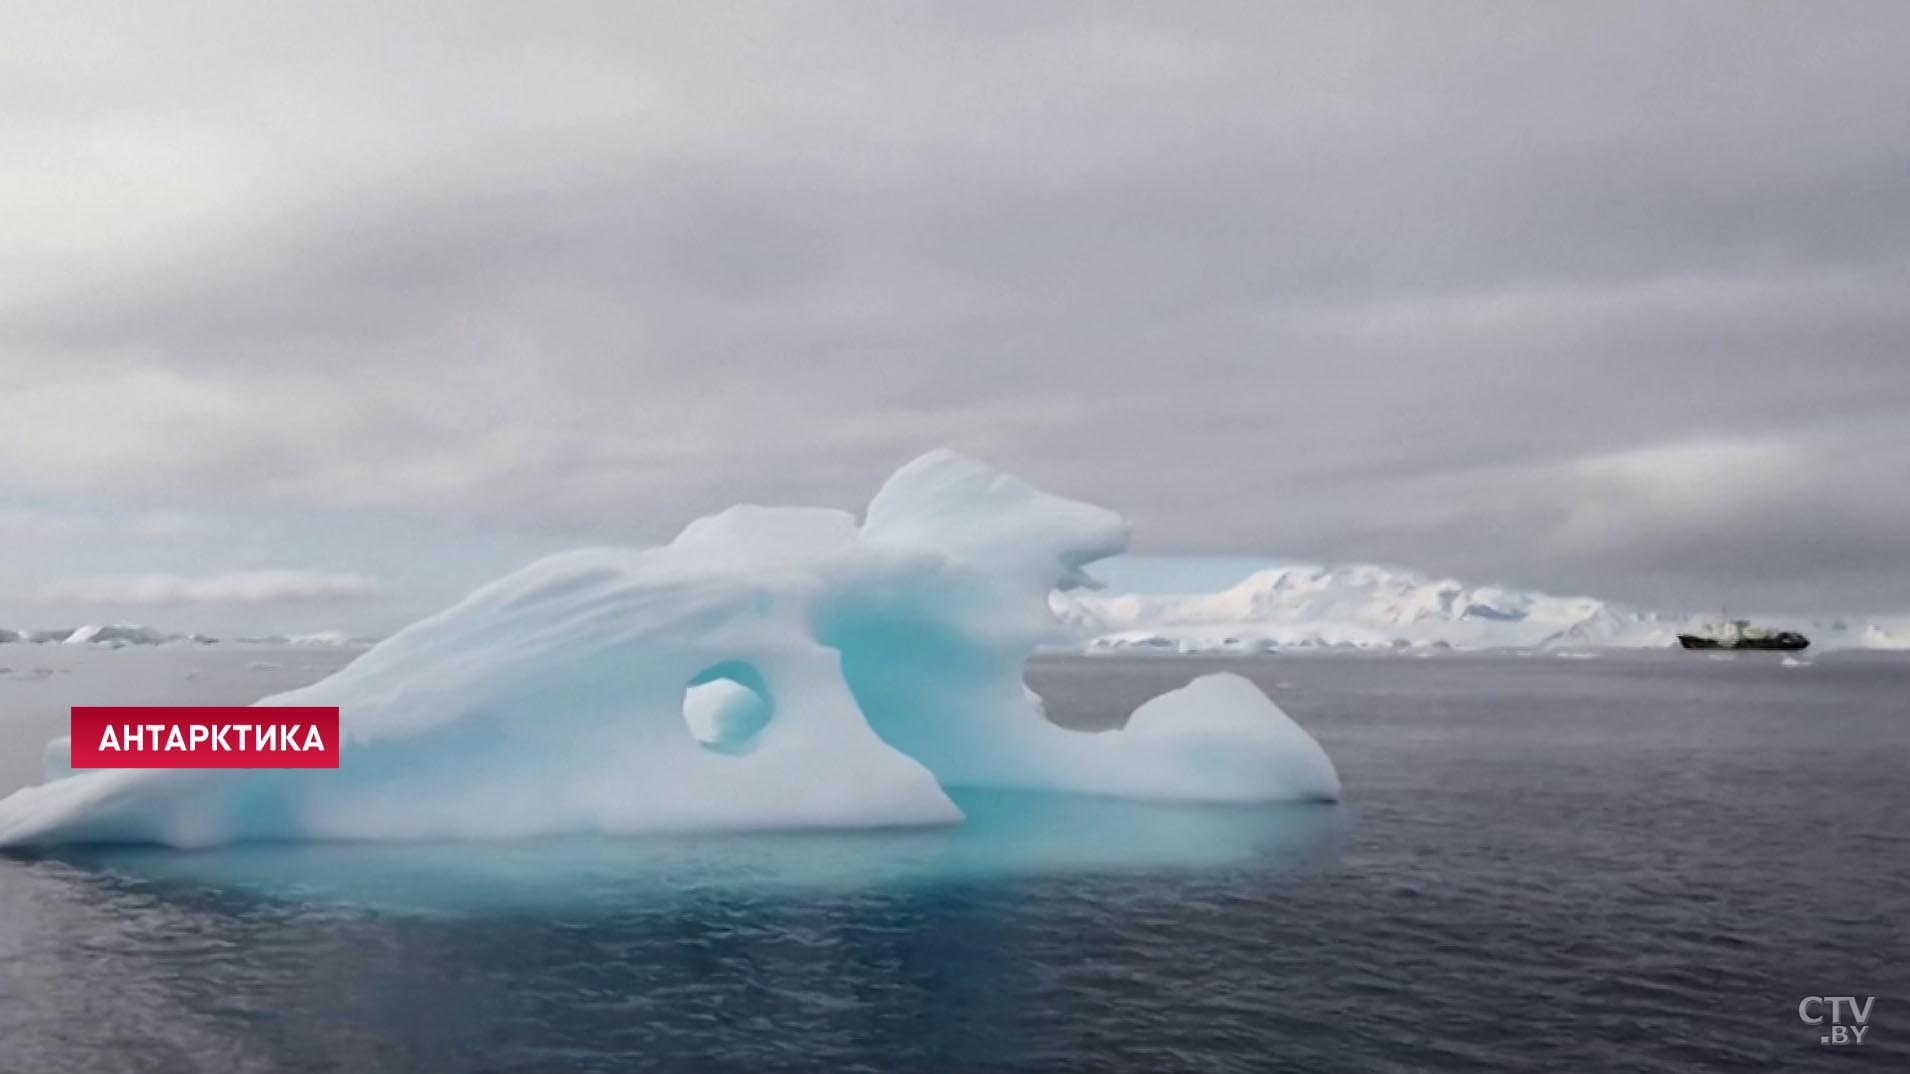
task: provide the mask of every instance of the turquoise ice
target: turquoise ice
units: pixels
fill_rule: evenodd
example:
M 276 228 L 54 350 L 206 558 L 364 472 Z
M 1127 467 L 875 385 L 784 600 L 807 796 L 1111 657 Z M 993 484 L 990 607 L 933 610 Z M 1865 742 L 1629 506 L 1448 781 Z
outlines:
M 0 847 L 126 841 L 188 847 L 258 839 L 445 839 L 726 829 L 831 829 L 953 824 L 964 819 L 949 790 L 1026 790 L 1179 801 L 1247 802 L 1337 798 L 1339 781 L 1321 747 L 1244 678 L 1209 675 L 1140 707 L 1125 729 L 1084 733 L 1049 723 L 1023 682 L 1023 662 L 1037 645 L 1071 640 L 1048 606 L 1050 592 L 1091 583 L 1085 567 L 1126 547 L 1128 525 L 1112 511 L 1051 495 L 955 452 L 935 451 L 904 466 L 879 491 L 861 520 L 844 510 L 741 506 L 695 521 L 664 547 L 577 550 L 543 560 L 479 589 L 455 606 L 406 628 L 327 679 L 259 704 L 339 706 L 346 738 L 337 771 L 69 770 L 65 742 L 48 746 L 48 781 L 0 800 Z

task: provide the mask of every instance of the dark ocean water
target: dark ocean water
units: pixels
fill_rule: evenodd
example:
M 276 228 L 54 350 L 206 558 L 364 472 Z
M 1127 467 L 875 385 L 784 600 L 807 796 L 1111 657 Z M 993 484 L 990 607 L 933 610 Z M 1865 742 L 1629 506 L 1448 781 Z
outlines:
M 1496 657 L 1041 661 L 1029 676 L 1061 722 L 1099 726 L 1202 669 L 1249 673 L 1320 739 L 1341 769 L 1348 799 L 1341 806 L 1197 810 L 1001 795 L 968 798 L 971 825 L 945 832 L 560 842 L 513 846 L 259 847 L 200 854 L 114 851 L 39 860 L 0 859 L 0 1072 L 218 1071 L 1469 1071 L 1910 1070 L 1910 785 L 1910 662 L 1850 657 L 1790 668 L 1776 658 L 1657 655 L 1589 660 Z M 1797 1012 L 1807 995 L 1874 996 L 1863 1045 L 1829 1048 Z

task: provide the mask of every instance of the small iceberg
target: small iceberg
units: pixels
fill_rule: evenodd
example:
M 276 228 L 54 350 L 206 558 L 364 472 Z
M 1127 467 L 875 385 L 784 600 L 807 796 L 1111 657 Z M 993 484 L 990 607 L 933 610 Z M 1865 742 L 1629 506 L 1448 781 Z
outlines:
M 951 790 L 1037 791 L 1188 802 L 1335 800 L 1340 782 L 1322 748 L 1245 678 L 1215 674 L 1142 705 L 1124 730 L 1082 733 L 1047 722 L 1021 675 L 1035 647 L 1075 640 L 1048 606 L 1052 591 L 1092 584 L 1085 567 L 1126 547 L 1129 527 L 1112 511 L 1051 495 L 955 452 L 935 451 L 904 466 L 879 491 L 862 518 L 830 509 L 741 506 L 693 522 L 667 546 L 579 550 L 544 559 L 393 635 L 329 678 L 258 704 L 338 706 L 345 736 L 338 770 L 70 770 L 64 739 L 47 748 L 47 781 L 0 800 L 0 848 L 112 842 L 198 847 L 248 840 L 430 840 L 714 830 L 844 829 L 953 824 L 964 819 Z

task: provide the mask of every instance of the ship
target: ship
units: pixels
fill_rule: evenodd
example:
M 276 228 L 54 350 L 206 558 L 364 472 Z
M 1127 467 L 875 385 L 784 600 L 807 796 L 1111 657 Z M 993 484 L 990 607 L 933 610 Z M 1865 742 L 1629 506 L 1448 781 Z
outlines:
M 1746 619 L 1736 619 L 1721 627 L 1696 633 L 1681 633 L 1677 636 L 1680 646 L 1687 650 L 1724 650 L 1800 651 L 1808 647 L 1810 642 L 1803 634 L 1793 631 L 1775 631 L 1753 625 Z

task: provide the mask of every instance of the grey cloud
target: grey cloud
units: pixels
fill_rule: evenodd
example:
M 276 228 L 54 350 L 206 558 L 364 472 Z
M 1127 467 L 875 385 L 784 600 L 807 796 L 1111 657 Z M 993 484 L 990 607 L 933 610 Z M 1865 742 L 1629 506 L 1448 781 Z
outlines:
M 1372 559 L 1635 599 L 1862 609 L 1910 604 L 1902 415 L 1910 412 L 1910 128 L 1910 81 L 1896 55 L 1910 12 L 1888 4 L 1761 6 L 1722 4 L 1550 7 L 964 6 L 957 12 L 583 4 L 538 11 L 464 4 L 409 16 L 221 11 L 216 48 L 199 25 L 116 25 L 139 14 L 55 14 L 0 57 L 20 101 L 0 139 L 54 171 L 5 166 L 34 268 L 0 291 L 0 363 L 34 412 L 4 412 L 31 435 L 0 467 L 7 486 L 128 501 L 401 513 L 622 539 L 664 537 L 689 514 L 740 499 L 857 504 L 910 453 L 946 442 L 1135 516 L 1144 547 Z M 1608 462 L 1703 444 L 1778 444 L 1801 468 L 1780 487 L 1695 517 L 1614 478 Z
M 293 569 L 264 569 L 197 577 L 164 574 L 92 576 L 55 581 L 42 588 L 41 599 L 52 603 L 162 605 L 201 604 L 246 604 L 367 598 L 383 592 L 377 580 L 352 572 L 327 572 Z

